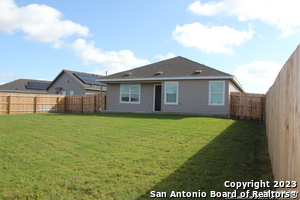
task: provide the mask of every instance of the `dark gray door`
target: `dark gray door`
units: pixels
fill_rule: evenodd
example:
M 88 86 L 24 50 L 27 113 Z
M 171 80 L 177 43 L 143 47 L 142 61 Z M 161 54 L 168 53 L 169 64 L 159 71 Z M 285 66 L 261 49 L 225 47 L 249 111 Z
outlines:
M 155 106 L 154 110 L 157 111 L 161 111 L 161 85 L 155 85 L 155 99 L 154 108 Z

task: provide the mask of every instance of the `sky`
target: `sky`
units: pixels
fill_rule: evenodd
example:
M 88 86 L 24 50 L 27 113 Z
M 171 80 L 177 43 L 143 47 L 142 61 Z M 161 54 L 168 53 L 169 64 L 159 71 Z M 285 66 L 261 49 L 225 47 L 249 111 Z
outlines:
M 180 0 L 116 0 L 112 1 L 102 0 L 0 0 L 0 85 L 21 78 L 45 80 L 52 80 L 64 69 L 82 72 L 96 73 L 101 75 L 110 74 L 157 62 L 177 56 L 181 56 L 224 72 L 234 75 L 248 93 L 265 93 L 273 83 L 281 68 L 299 44 L 300 34 L 300 0 L 292 0 Z

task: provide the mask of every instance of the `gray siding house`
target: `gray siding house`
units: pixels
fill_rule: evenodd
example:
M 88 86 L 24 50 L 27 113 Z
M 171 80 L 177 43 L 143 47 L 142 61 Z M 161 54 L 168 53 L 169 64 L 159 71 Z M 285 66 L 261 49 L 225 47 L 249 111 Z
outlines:
M 46 89 L 48 94 L 74 95 L 95 94 L 95 93 L 106 92 L 106 85 L 104 85 L 97 81 L 96 80 L 102 77 L 101 75 L 72 71 L 66 70 L 62 70 Z
M 97 79 L 100 81 L 107 84 L 107 111 L 122 112 L 144 112 L 149 113 L 153 112 L 174 113 L 186 113 L 204 115 L 210 115 L 227 116 L 229 113 L 229 104 L 230 92 L 244 92 L 243 88 L 233 75 L 228 74 L 214 69 L 198 63 L 179 56 L 177 57 L 141 67 L 125 71 Z

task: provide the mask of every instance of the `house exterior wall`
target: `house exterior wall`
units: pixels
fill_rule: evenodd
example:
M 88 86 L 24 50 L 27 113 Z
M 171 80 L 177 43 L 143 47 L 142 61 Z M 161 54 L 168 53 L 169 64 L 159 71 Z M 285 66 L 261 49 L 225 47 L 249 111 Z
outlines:
M 209 80 L 184 80 L 179 82 L 178 95 L 178 105 L 172 105 L 162 104 L 162 112 L 179 113 L 191 113 L 195 114 L 214 115 L 226 115 L 229 113 L 228 98 L 228 80 L 225 80 L 225 106 L 215 106 L 209 105 Z M 164 86 L 163 89 L 163 94 L 164 92 Z
M 151 82 L 150 84 L 146 83 L 142 83 L 140 88 L 141 92 L 140 97 L 140 103 L 120 103 L 120 84 L 108 84 L 107 95 L 107 100 L 106 109 L 109 110 L 115 111 L 142 112 L 152 112 L 153 110 L 153 88 L 154 86 Z
M 214 115 L 228 115 L 229 111 L 229 90 L 230 80 L 223 80 L 225 83 L 225 98 L 224 96 L 225 106 L 215 106 L 209 105 L 209 80 L 179 80 L 178 83 L 178 104 L 174 105 L 164 104 L 165 80 L 160 83 L 141 83 L 141 89 L 140 102 L 139 104 L 127 103 L 120 103 L 120 84 L 108 84 L 107 95 L 107 110 L 110 111 L 138 112 L 154 112 L 154 84 L 162 84 L 161 112 L 172 113 L 189 113 L 193 114 Z
M 231 91 L 232 92 L 243 92 L 235 86 L 230 80 L 229 82 L 229 95 Z
M 66 95 L 70 95 L 70 91 L 74 91 L 74 95 L 82 95 L 86 93 L 85 88 L 72 77 L 69 74 L 65 73 L 64 73 L 48 88 L 47 93 L 50 94 L 56 94 L 57 90 L 54 88 L 61 87 L 62 87 L 62 90 L 58 92 L 60 92 L 60 95 L 62 91 L 66 91 Z

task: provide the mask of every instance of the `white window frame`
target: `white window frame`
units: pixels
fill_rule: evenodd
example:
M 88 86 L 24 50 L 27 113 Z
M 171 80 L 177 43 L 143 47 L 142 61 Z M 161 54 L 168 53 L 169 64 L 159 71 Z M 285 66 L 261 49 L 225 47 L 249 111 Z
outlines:
M 75 95 L 75 94 L 74 90 L 70 90 L 69 93 L 69 95 Z
M 119 102 L 122 103 L 136 104 L 140 104 L 141 94 L 141 84 L 120 84 L 120 97 Z M 139 86 L 139 92 L 138 96 L 139 100 L 138 102 L 131 102 L 131 86 Z M 130 86 L 129 93 L 129 101 L 122 101 L 122 96 L 121 87 L 124 85 Z
M 65 91 L 61 91 L 61 95 L 67 95 L 67 92 Z
M 174 105 L 178 105 L 178 99 L 179 89 L 178 91 L 179 86 L 179 82 L 177 81 L 168 81 L 164 83 L 164 104 Z M 176 83 L 177 85 L 176 100 L 176 102 L 167 102 L 167 84 L 170 83 Z
M 212 106 L 225 106 L 225 81 L 209 81 L 209 99 L 208 104 Z M 223 84 L 223 91 L 221 92 L 211 92 L 211 87 L 212 83 L 216 83 L 217 82 L 222 82 Z M 222 94 L 222 103 L 211 103 L 211 95 L 214 94 Z

